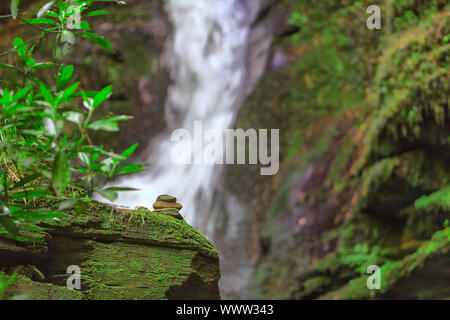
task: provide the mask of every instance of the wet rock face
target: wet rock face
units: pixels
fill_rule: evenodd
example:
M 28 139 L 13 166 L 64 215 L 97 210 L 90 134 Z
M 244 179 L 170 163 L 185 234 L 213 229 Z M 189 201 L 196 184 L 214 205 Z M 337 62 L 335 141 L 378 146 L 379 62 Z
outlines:
M 32 299 L 183 299 L 220 299 L 218 284 L 220 276 L 218 256 L 213 245 L 200 233 L 183 221 L 167 215 L 142 209 L 136 210 L 118 210 L 92 201 L 87 203 L 84 211 L 80 213 L 70 212 L 60 220 L 42 224 L 48 230 L 29 234 L 37 241 L 41 239 L 40 245 L 29 242 L 19 243 L 8 239 L 0 238 L 0 269 L 7 273 L 16 270 L 21 275 L 6 293 L 6 297 L 25 293 Z M 81 274 L 81 290 L 71 293 L 66 287 L 67 280 L 70 275 L 66 273 L 68 266 L 79 266 Z
M 252 27 L 249 41 L 249 45 L 246 63 L 247 67 L 246 96 L 250 95 L 254 90 L 267 68 L 269 58 L 272 56 L 271 49 L 273 41 L 281 32 L 289 15 L 288 5 L 289 1 L 280 4 L 275 0 L 262 0 L 260 3 L 260 8 Z
M 264 180 L 249 167 L 227 167 L 226 190 L 231 190 L 248 209 L 236 217 L 230 215 L 218 221 L 215 243 L 220 249 L 229 243 L 230 233 L 237 232 L 233 243 L 239 255 L 229 252 L 223 269 L 225 277 L 231 273 L 233 263 L 247 259 L 251 275 L 244 294 L 244 298 L 269 299 L 447 299 L 450 295 L 449 287 L 440 280 L 447 277 L 450 253 L 448 188 L 450 179 L 448 137 L 450 126 L 448 103 L 448 65 L 443 57 L 448 55 L 448 47 L 443 46 L 442 38 L 448 28 L 448 19 L 441 1 L 436 14 L 426 18 L 431 21 L 423 26 L 396 27 L 395 34 L 382 34 L 390 45 L 380 41 L 380 33 L 368 33 L 359 26 L 365 23 L 360 7 L 352 7 L 349 1 L 340 1 L 338 6 L 350 8 L 344 16 L 335 13 L 335 7 L 323 2 L 310 3 L 307 8 L 316 8 L 314 16 L 322 25 L 312 33 L 318 38 L 324 24 L 333 25 L 332 18 L 339 22 L 333 30 L 333 40 L 345 34 L 353 41 L 340 51 L 355 57 L 347 61 L 362 61 L 365 71 L 354 73 L 357 69 L 346 67 L 345 74 L 348 79 L 331 74 L 321 77 L 318 70 L 331 59 L 320 56 L 328 47 L 319 45 L 313 40 L 299 40 L 290 44 L 280 40 L 276 49 L 286 50 L 287 56 L 274 55 L 275 69 L 267 72 L 241 110 L 236 128 L 281 128 L 281 168 L 279 176 Z M 367 90 L 357 104 L 345 105 L 345 94 L 339 96 L 338 115 L 331 106 L 335 101 L 330 93 L 350 86 L 353 100 L 360 89 Z M 382 290 L 375 292 L 368 290 L 366 268 L 372 264 L 380 265 L 382 275 Z M 402 5 L 393 4 L 392 21 L 413 7 L 419 13 L 432 4 L 411 1 Z M 240 230 L 233 229 L 233 221 L 239 221 Z M 299 142 L 293 141 L 296 134 L 300 137 Z M 430 68 L 422 72 L 424 65 Z

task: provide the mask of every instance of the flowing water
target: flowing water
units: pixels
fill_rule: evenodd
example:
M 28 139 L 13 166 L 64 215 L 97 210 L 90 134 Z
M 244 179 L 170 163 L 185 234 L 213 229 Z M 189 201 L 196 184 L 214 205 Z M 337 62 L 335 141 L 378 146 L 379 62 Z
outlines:
M 223 132 L 232 126 L 240 106 L 245 98 L 246 62 L 251 25 L 255 18 L 259 8 L 259 0 L 166 0 L 166 8 L 174 29 L 172 36 L 168 41 L 167 48 L 162 60 L 170 72 L 173 83 L 169 88 L 165 114 L 168 128 L 166 133 L 154 139 L 148 161 L 149 167 L 148 171 L 125 179 L 113 184 L 131 186 L 141 190 L 134 192 L 122 192 L 116 203 L 126 207 L 145 206 L 150 208 L 159 194 L 168 194 L 176 196 L 185 208 L 181 212 L 189 222 L 195 225 L 199 215 L 210 209 L 215 185 L 224 166 L 203 164 L 181 165 L 174 164 L 173 151 L 175 146 L 181 150 L 180 157 L 192 150 L 193 146 L 185 142 L 180 144 L 171 141 L 171 133 L 180 127 L 189 130 L 193 136 L 194 121 L 202 121 L 203 131 L 213 128 Z

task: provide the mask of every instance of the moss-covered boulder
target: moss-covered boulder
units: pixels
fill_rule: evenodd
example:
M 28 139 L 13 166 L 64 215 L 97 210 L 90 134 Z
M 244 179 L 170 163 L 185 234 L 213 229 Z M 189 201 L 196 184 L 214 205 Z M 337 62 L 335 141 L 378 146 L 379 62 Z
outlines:
M 46 280 L 42 283 L 19 277 L 6 293 L 6 297 L 25 294 L 31 299 L 70 299 L 74 298 L 93 299 L 220 299 L 218 284 L 220 276 L 218 256 L 214 247 L 205 236 L 182 220 L 162 214 L 149 211 L 117 209 L 82 197 L 73 209 L 66 210 L 64 217 L 46 221 L 39 224 L 40 230 L 24 231 L 18 239 L 11 239 L 0 236 L 0 268 L 10 273 L 20 265 L 33 265 L 44 274 Z M 66 288 L 67 280 L 70 276 L 67 272 L 68 266 L 79 266 L 81 273 L 81 290 L 74 293 Z M 49 199 L 37 204 L 42 207 L 56 209 L 61 199 Z

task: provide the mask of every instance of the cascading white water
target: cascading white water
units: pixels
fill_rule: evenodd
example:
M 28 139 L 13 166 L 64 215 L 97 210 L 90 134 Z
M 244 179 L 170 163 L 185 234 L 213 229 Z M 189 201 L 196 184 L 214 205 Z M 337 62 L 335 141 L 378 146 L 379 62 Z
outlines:
M 141 191 L 121 193 L 116 203 L 128 207 L 145 206 L 150 208 L 159 194 L 170 194 L 176 196 L 185 208 L 182 213 L 189 222 L 195 224 L 195 212 L 209 210 L 215 183 L 221 171 L 221 166 L 204 164 L 178 165 L 173 163 L 172 152 L 176 144 L 169 139 L 174 129 L 183 128 L 193 132 L 194 121 L 201 121 L 205 131 L 211 128 L 224 132 L 233 125 L 233 121 L 245 95 L 246 61 L 251 24 L 254 20 L 259 8 L 259 0 L 167 0 L 166 8 L 174 28 L 173 35 L 169 41 L 163 60 L 170 72 L 173 83 L 169 89 L 166 107 L 166 118 L 168 125 L 168 131 L 153 142 L 154 147 L 148 160 L 149 167 L 148 171 L 125 179 L 113 184 L 131 186 Z M 183 145 L 181 149 L 192 149 L 192 145 Z

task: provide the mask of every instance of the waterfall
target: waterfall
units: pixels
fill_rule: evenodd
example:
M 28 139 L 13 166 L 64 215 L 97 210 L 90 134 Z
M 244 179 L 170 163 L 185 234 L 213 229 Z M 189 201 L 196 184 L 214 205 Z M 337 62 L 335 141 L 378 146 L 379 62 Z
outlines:
M 203 164 L 181 165 L 174 164 L 172 156 L 173 148 L 177 146 L 186 151 L 193 149 L 191 145 L 180 145 L 170 140 L 172 132 L 180 127 L 193 132 L 194 121 L 201 121 L 205 131 L 211 128 L 225 132 L 226 128 L 231 128 L 245 96 L 246 62 L 251 25 L 255 18 L 259 8 L 259 0 L 166 0 L 166 8 L 174 29 L 172 36 L 168 41 L 166 51 L 161 59 L 170 72 L 172 84 L 169 88 L 165 115 L 168 128 L 166 132 L 153 140 L 150 155 L 148 159 L 148 171 L 112 184 L 138 188 L 139 191 L 121 193 L 116 203 L 126 207 L 145 206 L 150 209 L 158 194 L 168 194 L 176 196 L 185 208 L 181 212 L 189 222 L 195 225 L 196 216 L 210 209 L 215 185 L 223 169 L 221 165 Z

